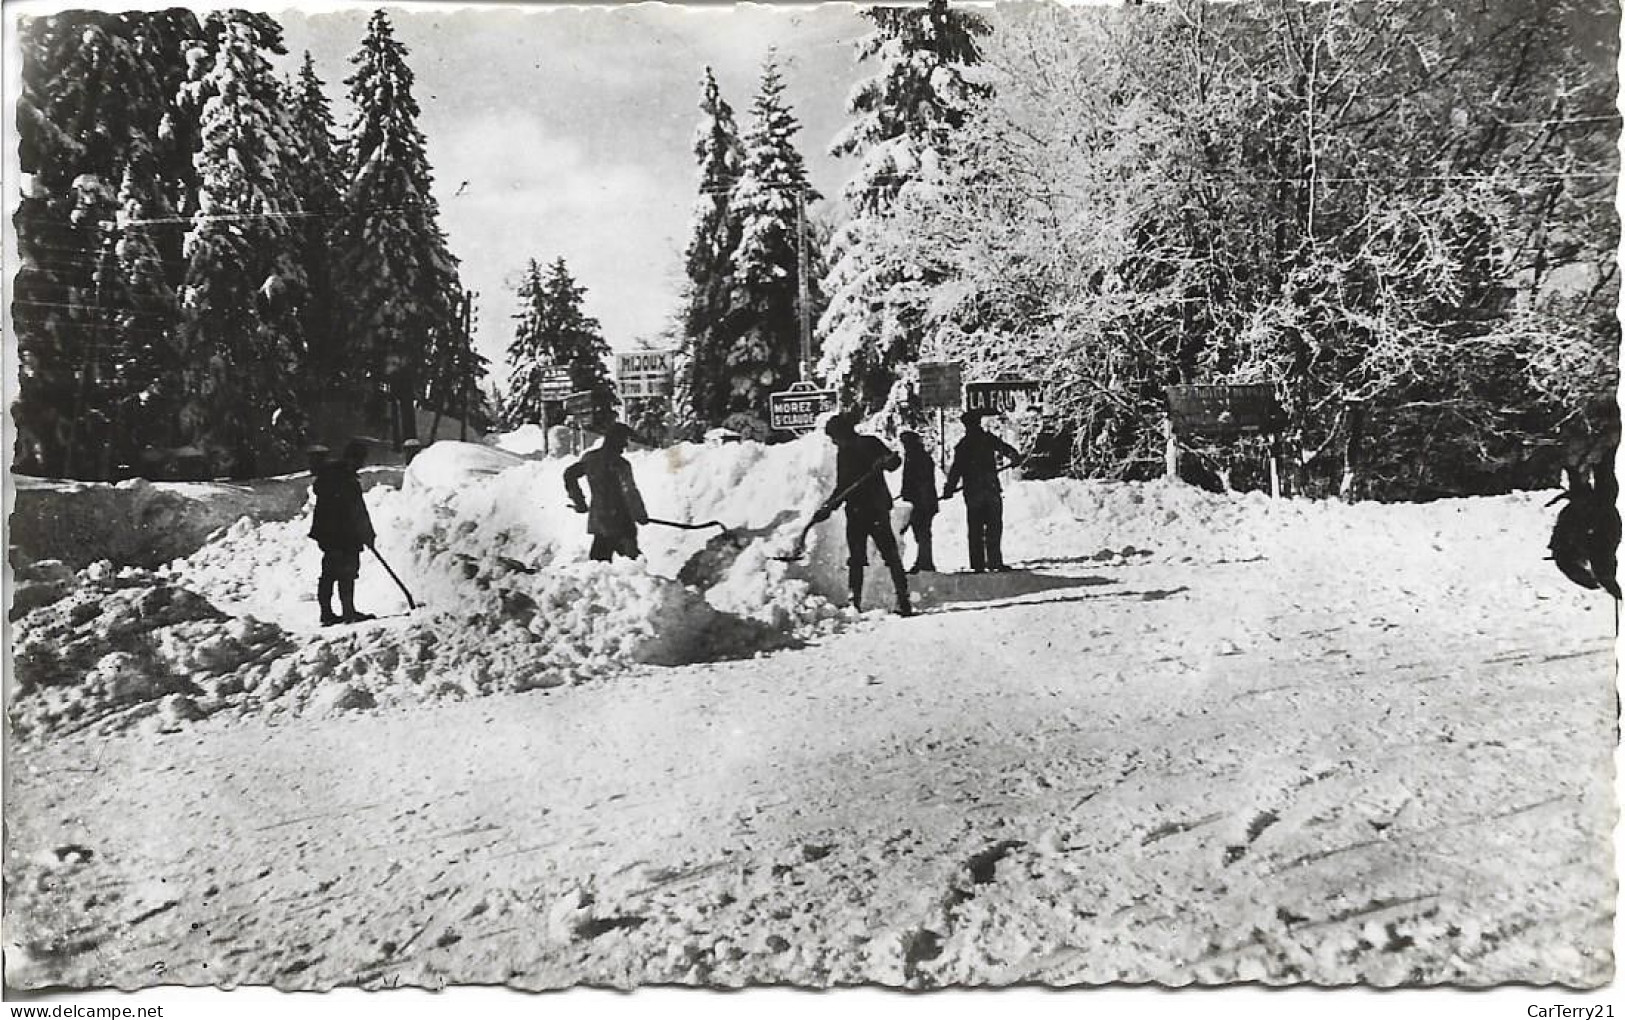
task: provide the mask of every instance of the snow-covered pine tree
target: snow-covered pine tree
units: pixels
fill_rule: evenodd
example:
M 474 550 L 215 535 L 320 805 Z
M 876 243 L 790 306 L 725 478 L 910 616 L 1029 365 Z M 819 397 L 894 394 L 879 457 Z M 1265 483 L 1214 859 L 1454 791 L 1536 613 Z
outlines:
M 166 209 L 152 159 L 142 158 L 127 163 L 117 198 L 113 255 L 123 299 L 113 321 L 112 334 L 124 340 L 115 370 L 113 452 L 118 462 L 139 466 L 143 450 L 173 446 L 178 434 L 178 409 L 183 393 L 177 296 L 171 283 L 172 263 L 161 244 L 165 236 L 176 233 L 161 215 Z
M 459 288 L 456 260 L 449 254 L 431 189 L 432 175 L 417 119 L 421 111 L 412 94 L 414 77 L 406 61 L 407 49 L 396 39 L 387 16 L 379 10 L 371 16 L 362 45 L 350 59 L 356 70 L 346 81 L 354 110 L 341 151 L 345 186 L 333 243 L 339 261 L 346 331 L 344 347 L 355 397 L 376 420 L 392 413 L 401 428 L 398 440 L 412 439 L 415 426 L 414 402 L 422 396 L 427 353 L 437 331 L 455 329 Z
M 724 369 L 727 348 L 730 342 L 729 321 L 733 254 L 738 242 L 738 224 L 730 214 L 732 191 L 741 176 L 744 154 L 731 107 L 722 97 L 711 68 L 707 67 L 702 84 L 701 118 L 694 135 L 693 149 L 699 169 L 699 193 L 694 209 L 691 236 L 685 255 L 686 282 L 684 299 L 683 326 L 688 345 L 676 368 L 679 379 L 674 399 L 680 406 L 678 413 L 695 424 L 714 425 L 727 414 L 729 390 Z
M 545 324 L 544 289 L 540 265 L 532 258 L 527 264 L 516 290 L 521 309 L 512 317 L 516 320 L 515 335 L 508 348 L 509 378 L 503 405 L 503 415 L 510 427 L 526 423 L 549 425 L 542 395 L 543 372 L 551 365 L 550 354 L 542 349 Z
M 464 290 L 458 295 L 456 313 L 452 327 L 432 333 L 428 357 L 429 369 L 423 390 L 423 400 L 433 410 L 426 442 L 433 442 L 438 436 L 442 418 L 449 415 L 466 422 L 474 401 L 479 379 L 485 375 L 488 361 L 473 348 L 473 327 L 477 294 Z
M 517 290 L 520 303 L 514 340 L 507 349 L 510 369 L 505 413 L 511 423 L 556 424 L 557 415 L 550 421 L 542 397 L 543 374 L 550 368 L 561 367 L 569 369 L 573 391 L 595 391 L 606 406 L 614 402 L 614 387 L 607 361 L 609 350 L 596 319 L 586 316 L 581 306 L 585 291 L 573 279 L 562 256 L 544 270 L 534 259 L 528 262 Z
M 617 403 L 612 373 L 608 363 L 610 351 L 597 320 L 585 314 L 582 306 L 586 290 L 573 279 L 563 258 L 559 256 L 549 267 L 543 282 L 543 305 L 546 312 L 541 346 L 556 364 L 569 366 L 574 392 L 590 391 L 597 395 L 600 406 L 607 407 Z
M 21 19 L 22 89 L 16 112 L 21 170 L 27 176 L 14 221 L 21 260 L 14 284 L 12 313 L 18 341 L 20 390 L 14 412 L 20 432 L 15 467 L 33 473 L 94 476 L 133 456 L 133 440 L 144 424 L 131 419 L 128 429 L 105 426 L 93 435 L 85 409 L 111 405 L 112 385 L 126 376 L 111 360 L 130 345 L 168 342 L 175 315 L 171 291 L 181 272 L 178 228 L 149 225 L 142 229 L 162 272 L 136 280 L 106 272 L 98 289 L 95 276 L 121 240 L 110 225 L 126 171 L 136 162 L 135 179 L 150 182 L 154 195 L 146 213 L 154 219 L 172 215 L 176 165 L 161 128 L 185 69 L 183 42 L 197 34 L 196 17 L 185 11 L 113 13 L 72 12 Z M 164 333 L 156 338 L 123 330 L 132 301 L 146 313 L 168 294 Z
M 673 392 L 671 398 L 671 432 L 674 442 L 693 441 L 699 438 L 703 430 L 696 412 L 694 360 L 695 342 L 691 337 L 683 337 L 674 350 Z
M 290 116 L 292 133 L 299 157 L 290 164 L 293 187 L 305 216 L 298 221 L 300 246 L 299 258 L 308 284 L 301 325 L 306 347 L 304 354 L 305 377 L 301 387 L 308 401 L 342 396 L 341 374 L 345 368 L 331 240 L 335 217 L 340 209 L 339 187 L 341 179 L 337 159 L 334 121 L 321 83 L 308 50 L 290 91 Z
M 802 158 L 792 140 L 800 126 L 783 99 L 784 86 L 775 53 L 770 53 L 763 66 L 760 87 L 752 105 L 750 129 L 745 139 L 745 158 L 729 212 L 737 226 L 739 240 L 732 259 L 729 337 L 722 368 L 727 387 L 727 409 L 768 420 L 769 394 L 801 378 L 798 308 L 798 222 L 802 223 L 806 250 L 810 253 L 814 243 L 810 227 L 798 215 L 798 200 L 809 204 L 819 196 L 808 183 Z M 818 283 L 809 271 L 808 294 L 816 296 Z
M 858 157 L 860 166 L 841 192 L 849 216 L 832 239 L 832 264 L 825 288 L 830 300 L 818 325 L 823 355 L 820 370 L 868 408 L 878 407 L 890 397 L 899 369 L 919 358 L 930 274 L 916 264 L 910 239 L 890 226 L 897 196 L 931 178 L 953 134 L 991 93 L 990 85 L 967 78 L 967 71 L 981 61 L 977 39 L 990 31 L 986 21 L 974 13 L 949 9 L 946 0 L 933 0 L 923 8 L 874 7 L 862 12 L 874 28 L 859 44 L 859 60 L 876 59 L 877 72 L 857 85 L 847 102 L 854 119 L 831 144 L 832 155 Z
M 206 71 L 187 86 L 195 96 L 203 96 L 199 121 L 201 147 L 194 159 L 199 181 L 198 207 L 183 247 L 189 265 L 181 294 L 185 400 L 179 419 L 184 435 L 213 461 L 244 477 L 287 460 L 301 437 L 302 417 L 297 383 L 303 346 L 299 313 L 305 282 L 299 259 L 298 200 L 288 167 L 294 145 L 284 110 L 285 98 L 263 50 L 267 43 L 262 24 L 237 11 L 211 13 L 206 23 L 216 47 Z

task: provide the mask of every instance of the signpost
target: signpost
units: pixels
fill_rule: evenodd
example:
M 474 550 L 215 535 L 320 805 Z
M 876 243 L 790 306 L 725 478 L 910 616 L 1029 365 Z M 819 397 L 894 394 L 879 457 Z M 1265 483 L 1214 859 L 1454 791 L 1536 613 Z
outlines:
M 1187 385 L 1166 387 L 1170 415 L 1178 434 L 1228 438 L 1247 433 L 1268 433 L 1277 431 L 1283 418 L 1274 383 L 1237 385 Z
M 957 363 L 946 362 L 940 363 L 922 362 L 918 364 L 920 401 L 924 408 L 951 409 L 960 407 L 962 403 L 962 366 Z
M 617 354 L 617 382 L 622 400 L 671 396 L 673 389 L 675 351 L 639 351 Z
M 540 390 L 540 399 L 545 403 L 559 403 L 565 401 L 573 390 L 573 381 L 568 368 L 561 366 L 544 368 L 541 373 Z
M 544 455 L 550 455 L 549 442 L 547 435 L 551 416 L 547 406 L 566 402 L 573 389 L 573 381 L 569 370 L 566 366 L 554 365 L 545 367 L 540 372 L 539 396 L 543 406 L 541 425 L 544 437 L 543 448 Z
M 1272 498 L 1280 496 L 1279 434 L 1285 422 L 1285 415 L 1278 401 L 1276 383 L 1228 385 L 1216 384 L 1166 386 L 1169 414 L 1166 433 L 1166 468 L 1170 478 L 1178 475 L 1178 438 L 1191 436 L 1230 441 L 1249 434 L 1269 435 L 1269 459 Z
M 818 389 L 809 382 L 792 383 L 788 390 L 770 395 L 770 426 L 775 429 L 801 433 L 812 429 L 820 416 L 836 408 L 839 396 L 835 390 Z
M 568 394 L 563 403 L 566 414 L 578 418 L 590 418 L 599 410 L 602 405 L 598 392 L 592 391 L 578 391 Z
M 961 364 L 950 362 L 920 362 L 918 366 L 919 390 L 922 408 L 936 408 L 938 423 L 937 431 L 939 464 L 945 471 L 947 466 L 946 449 L 945 414 L 947 409 L 957 409 L 963 405 L 963 373 Z
M 971 382 L 965 385 L 965 410 L 983 410 L 995 414 L 1005 414 L 1022 411 L 1037 405 L 1040 401 L 1041 383 L 1036 380 L 1013 378 L 1001 378 L 996 380 Z
M 587 390 L 570 393 L 564 400 L 564 409 L 577 433 L 577 447 L 581 444 L 583 428 L 597 431 L 602 428 L 601 418 L 612 408 L 603 392 Z

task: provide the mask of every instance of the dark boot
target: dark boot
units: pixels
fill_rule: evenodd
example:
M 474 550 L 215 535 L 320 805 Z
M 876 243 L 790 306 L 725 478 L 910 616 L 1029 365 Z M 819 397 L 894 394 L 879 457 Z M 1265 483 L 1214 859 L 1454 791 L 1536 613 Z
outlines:
M 912 616 L 913 612 L 908 589 L 906 576 L 900 564 L 892 568 L 891 573 L 896 597 L 897 613 L 901 616 Z
M 928 572 L 935 572 L 932 537 L 929 525 L 923 527 L 915 526 L 913 530 L 917 547 L 915 563 L 909 570 L 908 574 L 917 574 L 923 571 Z
M 334 580 L 324 575 L 318 581 L 318 601 L 320 609 L 320 625 L 327 626 L 339 622 L 340 617 L 333 612 L 331 605 L 334 588 Z
M 862 566 L 848 566 L 848 583 L 852 607 L 856 610 L 861 611 L 862 605 L 864 570 Z
M 348 623 L 360 622 L 375 619 L 373 615 L 361 612 L 356 609 L 354 603 L 354 591 L 355 583 L 354 579 L 339 579 L 336 584 L 341 604 L 342 612 L 341 621 Z

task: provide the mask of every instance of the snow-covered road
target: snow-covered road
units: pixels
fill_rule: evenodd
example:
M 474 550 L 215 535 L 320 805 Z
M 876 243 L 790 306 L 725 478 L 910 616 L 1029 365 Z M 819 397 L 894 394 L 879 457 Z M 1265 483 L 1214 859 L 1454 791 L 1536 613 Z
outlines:
M 1596 985 L 1612 977 L 1612 609 L 1538 562 L 1508 564 L 1502 547 L 1468 549 L 1509 580 L 1490 585 L 1410 555 L 1377 563 L 1372 548 L 1330 541 L 1285 555 L 1184 562 L 1165 557 L 1033 561 L 1012 576 L 936 578 L 925 615 L 908 621 L 873 613 L 843 632 L 756 659 L 639 670 L 611 681 L 323 718 L 211 718 L 171 733 L 66 738 L 8 753 L 7 966 L 14 984 L 275 983 L 286 987 L 503 982 L 534 988 L 578 983 L 1074 983 L 1111 981 L 1524 982 Z

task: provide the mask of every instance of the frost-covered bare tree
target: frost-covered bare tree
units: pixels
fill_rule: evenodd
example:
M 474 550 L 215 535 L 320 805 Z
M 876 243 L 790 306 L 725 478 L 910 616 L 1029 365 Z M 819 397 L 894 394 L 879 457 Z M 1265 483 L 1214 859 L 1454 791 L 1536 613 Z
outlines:
M 1408 5 L 1177 2 L 1149 9 L 1030 9 L 1002 17 L 988 49 L 998 96 L 961 137 L 934 193 L 903 208 L 897 223 L 924 266 L 943 280 L 930 303 L 929 328 L 974 371 L 1017 369 L 1044 377 L 1055 424 L 1071 434 L 1075 470 L 1123 477 L 1155 473 L 1162 386 L 1178 382 L 1281 382 L 1295 443 L 1309 462 L 1336 437 L 1344 401 L 1360 398 L 1372 408 L 1371 462 L 1383 492 L 1468 491 L 1554 478 L 1552 451 L 1539 448 L 1543 438 L 1615 384 L 1615 222 L 1612 88 L 1609 14 L 1586 0 L 1517 3 Z

